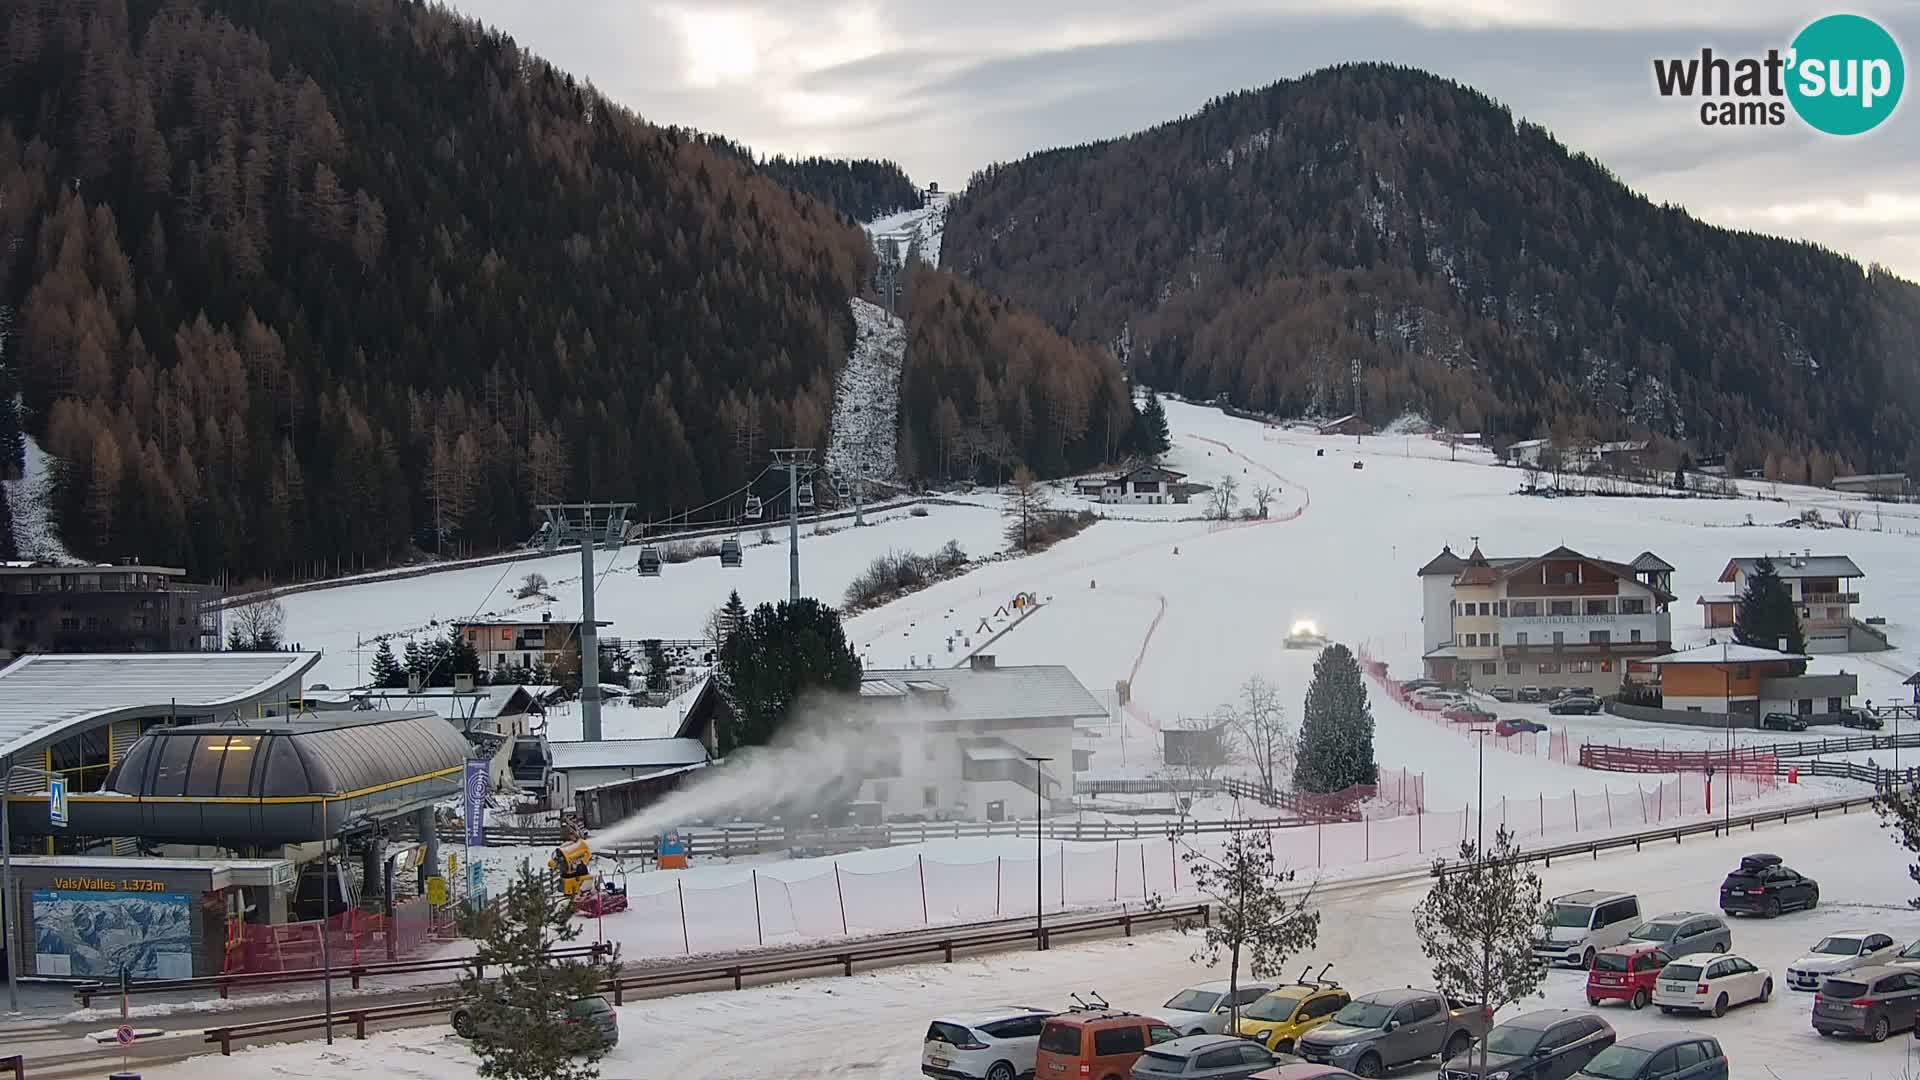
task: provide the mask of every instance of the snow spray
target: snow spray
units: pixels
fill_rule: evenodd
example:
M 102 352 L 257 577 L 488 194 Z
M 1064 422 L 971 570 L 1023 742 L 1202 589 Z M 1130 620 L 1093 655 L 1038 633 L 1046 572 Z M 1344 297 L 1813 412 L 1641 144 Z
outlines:
M 595 845 L 611 848 L 705 821 L 833 814 L 858 797 L 862 781 L 870 777 L 916 791 L 940 758 L 958 754 L 958 743 L 952 732 L 934 734 L 929 725 L 947 717 L 938 705 L 862 706 L 851 695 L 815 695 L 795 705 L 793 717 L 769 745 L 738 749 L 721 762 L 695 773 L 692 779 L 657 802 L 596 836 Z

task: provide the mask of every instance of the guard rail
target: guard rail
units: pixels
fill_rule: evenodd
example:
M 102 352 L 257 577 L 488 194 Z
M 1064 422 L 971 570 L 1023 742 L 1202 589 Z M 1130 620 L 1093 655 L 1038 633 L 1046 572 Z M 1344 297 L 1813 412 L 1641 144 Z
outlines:
M 1637 851 L 1645 844 L 1670 839 L 1677 843 L 1689 836 L 1728 833 L 1742 827 L 1752 829 L 1763 823 L 1778 821 L 1784 823 L 1800 817 L 1818 818 L 1822 813 L 1845 813 L 1874 804 L 1875 796 L 1861 796 L 1826 801 L 1783 809 L 1764 811 L 1687 824 L 1521 851 L 1518 859 L 1523 862 L 1540 861 L 1549 866 L 1554 858 L 1565 858 L 1572 855 L 1590 855 L 1596 859 L 1601 852 L 1631 847 Z M 1459 872 L 1471 864 L 1457 859 L 1436 861 L 1431 872 L 1434 877 Z

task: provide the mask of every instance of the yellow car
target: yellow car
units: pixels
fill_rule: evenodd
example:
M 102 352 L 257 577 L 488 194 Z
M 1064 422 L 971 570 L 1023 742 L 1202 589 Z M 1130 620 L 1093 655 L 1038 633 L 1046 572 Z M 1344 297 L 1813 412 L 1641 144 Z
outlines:
M 1326 1022 L 1335 1013 L 1350 1002 L 1351 994 L 1336 985 L 1295 984 L 1275 989 L 1242 1010 L 1236 1031 L 1238 1035 L 1252 1039 L 1276 1053 L 1291 1052 L 1298 1037 Z

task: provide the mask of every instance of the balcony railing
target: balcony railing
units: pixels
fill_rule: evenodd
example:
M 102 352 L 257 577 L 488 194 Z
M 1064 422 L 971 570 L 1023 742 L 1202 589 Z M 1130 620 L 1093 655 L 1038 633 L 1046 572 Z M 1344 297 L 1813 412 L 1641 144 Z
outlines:
M 1860 598 L 1858 592 L 1840 592 L 1820 593 L 1806 593 L 1799 599 L 1802 604 L 1831 604 L 1854 605 L 1860 603 Z

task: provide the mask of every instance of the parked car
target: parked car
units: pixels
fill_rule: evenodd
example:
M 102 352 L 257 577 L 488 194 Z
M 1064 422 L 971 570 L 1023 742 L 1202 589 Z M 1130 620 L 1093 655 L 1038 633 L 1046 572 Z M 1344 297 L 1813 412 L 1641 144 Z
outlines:
M 1815 999 L 1811 1016 L 1812 1025 L 1823 1036 L 1838 1034 L 1862 1035 L 1876 1042 L 1883 1041 L 1891 1031 L 1914 1028 L 1916 1009 L 1920 1007 L 1920 974 L 1908 969 L 1881 965 L 1861 968 L 1825 979 Z
M 1887 965 L 1911 969 L 1920 969 L 1920 941 L 1914 941 L 1901 949 L 1892 957 L 1882 962 Z
M 1807 731 L 1809 724 L 1806 718 L 1794 714 L 1782 712 L 1770 712 L 1765 714 L 1762 719 L 1762 727 L 1771 730 L 1780 730 L 1796 732 Z
M 1415 678 L 1399 684 L 1403 692 L 1410 693 L 1431 688 L 1438 688 L 1442 685 L 1435 680 L 1424 678 Z
M 1221 980 L 1192 986 L 1181 991 L 1166 1002 L 1156 1014 L 1183 1035 L 1218 1034 L 1225 1032 L 1234 1007 L 1245 1008 L 1272 990 L 1272 984 L 1264 982 L 1241 984 L 1229 997 L 1229 981 Z
M 1517 692 L 1511 687 L 1495 687 L 1488 690 L 1488 695 L 1492 700 L 1502 703 L 1513 703 L 1517 698 Z
M 1549 925 L 1535 928 L 1534 952 L 1537 957 L 1550 964 L 1563 964 L 1591 968 L 1599 949 L 1621 944 L 1642 920 L 1638 899 L 1633 894 L 1598 890 L 1585 890 L 1552 899 Z
M 1730 1080 L 1729 1062 L 1718 1040 L 1692 1032 L 1651 1032 L 1620 1040 L 1598 1055 L 1574 1076 L 1583 1080 Z
M 1722 953 L 1731 950 L 1731 929 L 1721 917 L 1697 912 L 1671 912 L 1651 918 L 1630 932 L 1629 942 L 1640 941 L 1662 946 L 1673 956 L 1707 952 Z
M 1470 704 L 1464 696 L 1450 691 L 1439 691 L 1413 695 L 1408 703 L 1417 711 L 1440 711 Z
M 1206 1034 L 1183 1037 L 1151 1047 L 1136 1060 L 1130 1074 L 1131 1080 L 1245 1080 L 1256 1073 L 1283 1063 L 1295 1063 L 1302 1060 L 1290 1054 L 1277 1055 L 1258 1044 L 1236 1036 L 1220 1034 Z
M 1808 953 L 1791 962 L 1787 970 L 1787 982 L 1795 990 L 1817 991 L 1824 979 L 1832 975 L 1865 967 L 1882 965 L 1897 954 L 1895 942 L 1888 934 L 1865 931 L 1845 931 L 1823 937 Z
M 1495 722 L 1496 714 L 1471 703 L 1453 706 L 1442 710 L 1442 717 L 1450 722 L 1474 724 L 1487 724 Z
M 1578 687 L 1570 688 L 1570 694 L 1574 695 L 1598 698 L 1599 696 L 1593 687 L 1589 686 Z
M 1740 866 L 1724 879 L 1720 894 L 1720 906 L 1724 914 L 1731 916 L 1738 913 L 1757 914 L 1770 918 L 1790 909 L 1813 909 L 1818 904 L 1819 888 L 1815 880 L 1804 876 L 1784 865 L 1780 856 L 1766 853 L 1743 856 Z
M 1547 725 L 1530 719 L 1516 718 L 1503 718 L 1495 723 L 1494 728 L 1496 735 L 1503 737 L 1507 737 L 1523 733 L 1541 733 L 1549 730 Z
M 1180 1036 L 1173 1028 L 1158 1019 L 1114 1009 L 1078 1009 L 1051 1018 L 1043 1024 L 1036 1055 L 1035 1080 L 1120 1080 L 1128 1075 L 1136 1059 L 1149 1046 L 1172 1041 Z
M 592 995 L 572 1000 L 567 1006 L 567 1023 L 581 1028 L 583 1040 L 609 1047 L 617 1045 L 619 1040 L 618 1016 L 609 1002 L 602 996 Z M 483 1035 L 490 1036 L 497 1041 L 511 1037 L 512 1021 L 504 1017 L 486 1020 L 474 1001 L 464 1001 L 454 1007 L 450 1015 L 450 1023 L 456 1034 L 463 1038 L 472 1039 Z
M 1438 1080 L 1565 1080 L 1616 1041 L 1614 1029 L 1602 1018 L 1565 1009 L 1546 1009 L 1522 1015 L 1494 1027 L 1485 1037 L 1486 1062 L 1484 1072 L 1479 1065 L 1480 1047 L 1469 1047 L 1462 1055 L 1443 1064 Z
M 1653 999 L 1665 1014 L 1683 1011 L 1706 1012 L 1717 1018 L 1724 1015 L 1729 1007 L 1753 1001 L 1766 1002 L 1775 988 L 1771 972 L 1736 954 L 1696 953 L 1676 958 L 1666 965 L 1657 981 Z
M 944 1080 L 1012 1080 L 1033 1072 L 1042 1028 L 1055 1011 L 1027 1006 L 1006 1006 L 939 1017 L 930 1023 L 923 1045 L 922 1074 Z
M 1846 706 L 1838 711 L 1839 723 L 1844 727 L 1865 730 L 1881 730 L 1884 726 L 1884 720 L 1871 708 L 1856 706 Z
M 1277 1053 L 1291 1053 L 1299 1036 L 1325 1023 L 1352 999 L 1348 991 L 1334 984 L 1301 983 L 1276 988 L 1241 1011 L 1237 1034 L 1256 1041 Z
M 1580 714 L 1595 715 L 1601 712 L 1601 702 L 1595 697 L 1569 694 L 1554 701 L 1549 707 L 1549 712 L 1556 715 L 1571 714 Z
M 1429 990 L 1403 989 L 1380 991 L 1357 998 L 1337 1012 L 1330 1022 L 1299 1038 L 1295 1053 L 1313 1063 L 1339 1065 L 1362 1077 L 1379 1077 L 1385 1070 L 1434 1055 L 1451 1060 L 1484 1035 L 1491 1025 L 1490 1011 L 1483 1003 L 1458 1001 Z
M 1543 700 L 1543 692 L 1539 687 L 1527 686 L 1518 690 L 1517 701 L 1525 703 L 1539 702 Z
M 1596 1007 L 1604 1000 L 1626 1001 L 1631 1009 L 1638 1010 L 1650 1002 L 1659 973 L 1669 961 L 1671 955 L 1655 943 L 1633 940 L 1624 944 L 1600 950 L 1589 972 L 1586 993 L 1588 1004 Z

